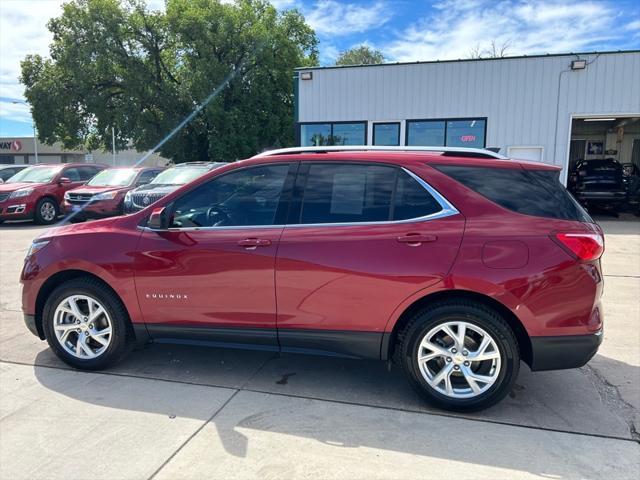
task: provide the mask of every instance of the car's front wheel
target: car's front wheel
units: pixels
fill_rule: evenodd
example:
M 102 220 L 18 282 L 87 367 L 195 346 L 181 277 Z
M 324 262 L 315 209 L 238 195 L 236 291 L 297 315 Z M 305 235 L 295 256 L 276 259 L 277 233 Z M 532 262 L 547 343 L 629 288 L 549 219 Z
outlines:
M 510 327 L 498 313 L 484 305 L 462 300 L 450 300 L 436 303 L 418 312 L 398 336 L 397 352 L 399 360 L 413 387 L 432 404 L 441 408 L 459 411 L 472 411 L 486 408 L 500 401 L 510 390 L 518 375 L 520 358 L 517 341 Z
M 107 287 L 97 280 L 90 278 L 81 278 L 65 282 L 54 290 L 46 302 L 43 313 L 44 331 L 49 345 L 56 355 L 67 364 L 79 369 L 96 370 L 108 367 L 119 361 L 128 352 L 128 315 L 120 299 Z
M 54 223 L 59 215 L 59 207 L 56 201 L 51 198 L 46 197 L 39 200 L 36 204 L 34 215 L 35 222 L 42 225 L 46 225 Z

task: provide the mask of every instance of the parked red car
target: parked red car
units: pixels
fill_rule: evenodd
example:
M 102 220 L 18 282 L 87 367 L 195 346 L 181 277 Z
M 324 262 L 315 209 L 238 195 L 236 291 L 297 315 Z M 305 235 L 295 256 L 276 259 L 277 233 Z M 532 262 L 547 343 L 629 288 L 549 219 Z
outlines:
M 317 153 L 268 154 L 218 168 L 133 215 L 56 228 L 35 239 L 22 271 L 24 321 L 64 362 L 81 369 L 103 369 L 121 359 L 132 342 L 186 342 L 367 358 L 395 361 L 422 395 L 437 406 L 457 410 L 476 410 L 496 403 L 509 392 L 517 376 L 521 358 L 534 370 L 581 367 L 594 355 L 602 339 L 602 278 L 599 259 L 603 251 L 603 233 L 560 184 L 558 167 L 519 161 L 482 158 L 473 150 L 437 153 L 334 151 L 329 147 Z
M 50 224 L 54 222 L 62 211 L 61 207 L 64 195 L 66 191 L 80 186 L 106 167 L 98 164 L 69 163 L 69 164 L 42 165 L 32 166 L 17 173 L 0 186 L 0 224 L 6 220 L 31 219 L 40 224 Z
M 127 192 L 139 186 L 150 183 L 163 169 L 158 167 L 122 167 L 103 170 L 83 186 L 67 191 L 64 196 L 64 210 L 66 214 L 75 214 L 74 219 L 100 218 L 122 214 L 124 198 Z

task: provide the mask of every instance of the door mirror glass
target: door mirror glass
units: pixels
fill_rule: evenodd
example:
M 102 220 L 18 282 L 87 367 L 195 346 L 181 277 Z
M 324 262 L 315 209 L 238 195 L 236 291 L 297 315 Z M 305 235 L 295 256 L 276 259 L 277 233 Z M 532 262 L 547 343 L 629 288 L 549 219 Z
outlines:
M 167 230 L 169 226 L 169 210 L 163 206 L 159 208 L 155 208 L 152 212 L 147 223 L 147 227 L 153 230 L 160 231 Z
M 59 179 L 59 183 L 62 184 L 67 184 L 71 183 L 71 179 L 67 177 L 62 177 Z

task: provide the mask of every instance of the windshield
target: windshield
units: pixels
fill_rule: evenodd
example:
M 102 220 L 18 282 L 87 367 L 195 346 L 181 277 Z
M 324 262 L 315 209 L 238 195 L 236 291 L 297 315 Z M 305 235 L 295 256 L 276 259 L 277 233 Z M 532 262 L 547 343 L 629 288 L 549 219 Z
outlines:
M 151 184 L 178 185 L 183 185 L 193 180 L 207 172 L 207 168 L 199 166 L 200 167 L 175 167 L 164 171 L 154 178 Z
M 49 183 L 60 170 L 60 166 L 55 166 L 53 167 L 33 167 L 27 168 L 17 173 L 8 179 L 5 183 Z
M 132 169 L 108 169 L 102 171 L 92 178 L 87 184 L 89 186 L 125 186 L 130 184 L 136 176 L 136 170 Z

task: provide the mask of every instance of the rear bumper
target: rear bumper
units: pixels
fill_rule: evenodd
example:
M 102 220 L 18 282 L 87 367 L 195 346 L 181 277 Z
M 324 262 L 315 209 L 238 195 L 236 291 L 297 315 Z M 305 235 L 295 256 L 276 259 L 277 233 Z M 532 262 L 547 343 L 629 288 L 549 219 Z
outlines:
M 583 366 L 594 356 L 602 342 L 603 334 L 602 329 L 594 334 L 582 335 L 560 336 L 531 337 L 532 351 L 531 371 L 535 371 L 565 369 L 576 368 Z
M 626 199 L 627 195 L 625 191 L 579 191 L 574 194 L 579 200 L 588 201 L 623 201 Z

